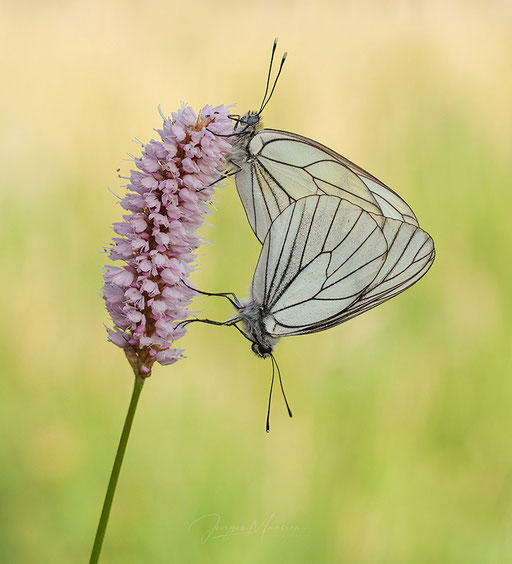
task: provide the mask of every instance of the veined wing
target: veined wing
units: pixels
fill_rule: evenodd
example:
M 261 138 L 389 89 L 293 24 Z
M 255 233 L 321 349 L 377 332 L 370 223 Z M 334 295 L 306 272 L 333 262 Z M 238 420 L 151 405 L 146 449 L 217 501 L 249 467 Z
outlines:
M 381 226 L 388 243 L 388 251 L 385 262 L 378 275 L 369 287 L 348 308 L 332 319 L 313 325 L 304 330 L 280 333 L 281 336 L 302 334 L 321 331 L 334 327 L 380 305 L 401 293 L 421 279 L 430 268 L 435 258 L 435 250 L 433 241 L 429 234 L 415 226 L 385 217 Z
M 376 220 L 368 213 L 348 201 L 329 195 L 311 195 L 300 199 L 290 205 L 274 220 L 265 240 L 255 272 L 252 287 L 252 299 L 263 306 L 266 330 L 276 336 L 316 331 L 317 324 L 325 324 L 350 308 L 371 285 L 379 274 L 387 256 L 388 248 L 384 235 Z
M 270 129 L 266 129 L 254 135 L 247 147 L 249 157 L 236 176 L 236 185 L 250 224 L 259 240 L 263 241 L 272 222 L 291 202 L 311 194 L 321 194 L 334 195 L 353 203 L 368 212 L 418 225 L 417 220 L 412 210 L 402 198 L 375 177 L 331 149 L 315 141 L 293 133 Z
M 273 220 L 289 205 L 298 198 L 289 195 L 266 171 L 256 160 L 243 166 L 240 171 L 236 173 L 235 182 L 249 223 L 253 231 L 262 244 Z M 311 191 L 301 190 L 301 197 L 311 195 Z M 293 192 L 295 196 L 300 189 L 298 185 Z
M 398 289 L 402 291 L 414 283 L 425 274 L 430 267 L 435 257 L 435 250 L 433 241 L 429 234 L 417 226 L 389 218 L 384 218 L 381 228 L 388 244 L 388 253 L 384 264 L 379 274 L 371 285 L 360 298 L 360 303 L 364 304 L 368 301 L 386 296 L 391 297 L 396 294 Z

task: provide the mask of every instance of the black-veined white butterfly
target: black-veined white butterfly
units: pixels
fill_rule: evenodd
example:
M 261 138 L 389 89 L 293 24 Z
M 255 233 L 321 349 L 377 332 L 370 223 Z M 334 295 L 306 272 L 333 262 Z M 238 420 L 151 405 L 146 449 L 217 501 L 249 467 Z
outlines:
M 274 91 L 286 58 L 284 54 L 276 77 L 269 94 L 270 80 L 277 42 L 277 38 L 273 45 L 265 92 L 258 112 L 250 111 L 242 116 L 230 116 L 236 121 L 234 131 L 235 139 L 229 161 L 232 167 L 238 192 L 251 228 L 262 243 L 272 222 L 291 202 L 311 194 L 329 194 L 343 198 L 357 205 L 366 211 L 418 225 L 415 214 L 402 198 L 378 179 L 331 149 L 313 140 L 294 133 L 278 130 L 263 128 L 260 117 Z
M 399 220 L 370 213 L 344 199 L 329 195 L 310 195 L 293 202 L 273 221 L 264 241 L 251 285 L 250 298 L 241 301 L 233 294 L 213 294 L 228 297 L 237 311 L 236 316 L 226 322 L 213 324 L 230 325 L 241 324 L 244 335 L 253 343 L 252 349 L 259 356 L 265 358 L 271 354 L 280 337 L 319 332 L 340 324 L 380 304 L 405 290 L 421 278 L 429 270 L 435 255 L 433 240 L 427 233 L 417 226 Z
M 334 327 L 382 303 L 405 290 L 421 278 L 431 266 L 435 253 L 432 238 L 416 225 L 370 213 L 347 200 L 331 195 L 310 195 L 290 203 L 272 223 L 265 238 L 254 274 L 249 299 L 240 301 L 235 294 L 207 294 L 221 295 L 230 300 L 236 310 L 235 316 L 225 322 L 207 320 L 188 320 L 236 327 L 252 344 L 252 350 L 262 358 L 271 357 L 274 369 L 273 351 L 280 337 L 309 334 Z M 270 426 L 267 412 L 267 431 Z M 271 392 L 274 378 L 273 370 Z

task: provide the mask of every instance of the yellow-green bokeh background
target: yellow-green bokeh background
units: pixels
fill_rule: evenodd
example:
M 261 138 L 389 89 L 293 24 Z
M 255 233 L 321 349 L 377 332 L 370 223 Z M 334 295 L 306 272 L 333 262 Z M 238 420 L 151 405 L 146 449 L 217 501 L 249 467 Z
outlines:
M 263 430 L 271 365 L 256 358 L 239 334 L 226 328 L 194 326 L 183 341 L 188 359 L 171 367 L 157 367 L 143 391 L 104 546 L 104 563 L 334 563 L 500 563 L 512 561 L 511 235 L 511 3 L 506 1 L 338 2 L 92 2 L 1 3 L 2 73 L 0 132 L 2 295 L 0 427 L 0 561 L 14 563 L 86 562 L 133 381 L 121 351 L 106 342 L 101 288 L 102 249 L 121 210 L 107 187 L 121 191 L 115 169 L 130 169 L 124 154 L 137 151 L 133 137 L 148 140 L 159 125 L 158 104 L 169 114 L 184 100 L 197 108 L 206 103 L 236 103 L 240 111 L 259 105 L 271 42 L 276 34 L 289 56 L 280 85 L 264 116 L 267 126 L 295 131 L 327 144 L 382 178 L 405 197 L 436 242 L 438 256 L 430 273 L 408 293 L 343 326 L 317 335 L 285 340 L 276 351 L 295 416 L 288 420 L 279 394 L 275 394 L 270 437 Z M 244 216 L 232 182 L 217 196 L 212 228 L 204 231 L 214 245 L 203 247 L 194 280 L 201 288 L 246 293 L 259 250 Z M 220 516 L 220 527 L 254 527 L 249 534 L 205 539 L 211 514 Z M 196 302 L 210 317 L 222 319 L 231 313 L 224 300 L 212 298 Z

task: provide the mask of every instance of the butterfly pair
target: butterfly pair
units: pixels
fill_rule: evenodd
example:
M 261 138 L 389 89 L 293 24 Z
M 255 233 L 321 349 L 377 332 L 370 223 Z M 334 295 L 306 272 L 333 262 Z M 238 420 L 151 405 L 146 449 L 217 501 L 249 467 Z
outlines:
M 334 327 L 388 300 L 417 282 L 429 269 L 436 255 L 432 238 L 420 228 L 415 214 L 403 199 L 376 178 L 332 150 L 315 141 L 293 133 L 263 128 L 260 117 L 274 90 L 285 59 L 284 55 L 271 91 L 267 98 L 276 45 L 275 40 L 273 48 L 265 93 L 259 111 L 231 117 L 235 120 L 233 149 L 229 157 L 238 192 L 251 227 L 262 246 L 252 282 L 250 297 L 241 301 L 233 294 L 219 294 L 230 300 L 237 314 L 227 322 L 196 320 L 219 325 L 234 325 L 252 344 L 252 350 L 260 357 L 270 357 L 280 337 L 313 333 Z
M 263 245 L 253 278 L 250 299 L 242 301 L 230 294 L 237 315 L 224 324 L 234 325 L 240 322 L 244 333 L 252 342 L 254 352 L 263 358 L 270 355 L 280 337 L 318 332 L 335 326 L 380 304 L 408 288 L 425 274 L 434 260 L 435 252 L 432 238 L 420 228 L 415 214 L 404 200 L 376 178 L 332 150 L 310 139 L 288 132 L 263 128 L 260 117 L 274 90 L 285 59 L 284 55 L 271 91 L 267 98 L 277 39 L 273 46 L 265 93 L 259 111 L 231 117 L 236 121 L 233 148 L 229 158 L 235 177 L 236 186 L 252 230 Z

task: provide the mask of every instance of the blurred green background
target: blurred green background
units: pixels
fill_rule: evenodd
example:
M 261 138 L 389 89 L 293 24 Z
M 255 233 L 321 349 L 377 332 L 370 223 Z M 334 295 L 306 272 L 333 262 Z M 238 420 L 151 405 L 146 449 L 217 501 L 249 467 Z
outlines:
M 172 367 L 157 367 L 143 390 L 104 545 L 103 562 L 114 563 L 418 563 L 500 563 L 512 561 L 511 238 L 510 234 L 512 121 L 511 2 L 290 2 L 92 2 L 1 2 L 2 72 L 0 131 L 2 294 L 0 429 L 0 561 L 12 563 L 86 562 L 89 554 L 132 385 L 132 373 L 120 350 L 105 341 L 101 251 L 121 210 L 107 187 L 121 191 L 116 169 L 129 170 L 126 153 L 139 151 L 132 138 L 150 139 L 161 124 L 157 104 L 168 114 L 185 101 L 194 106 L 236 103 L 240 113 L 260 103 L 273 36 L 290 53 L 280 84 L 264 115 L 266 125 L 307 135 L 332 147 L 378 176 L 405 197 L 436 242 L 438 257 L 429 275 L 406 293 L 375 310 L 326 333 L 284 340 L 276 350 L 295 417 L 290 421 L 277 391 L 274 398 L 271 435 L 265 435 L 264 424 L 271 365 L 254 357 L 242 336 L 228 328 L 193 326 L 182 342 L 188 358 Z M 200 288 L 246 294 L 259 251 L 231 182 L 216 194 L 216 208 L 204 233 L 214 244 L 203 247 L 194 280 Z M 202 298 L 194 306 L 221 320 L 232 313 L 223 300 Z

